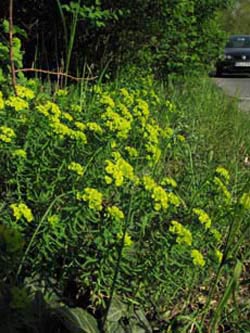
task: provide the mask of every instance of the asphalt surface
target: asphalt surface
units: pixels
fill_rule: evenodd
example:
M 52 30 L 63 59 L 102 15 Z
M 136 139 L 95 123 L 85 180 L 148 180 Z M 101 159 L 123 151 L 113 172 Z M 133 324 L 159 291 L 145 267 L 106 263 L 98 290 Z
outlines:
M 220 88 L 222 88 L 227 95 L 238 98 L 239 102 L 239 106 L 241 110 L 248 112 L 250 112 L 250 76 L 239 76 L 225 75 L 221 78 L 213 78 L 213 79 Z

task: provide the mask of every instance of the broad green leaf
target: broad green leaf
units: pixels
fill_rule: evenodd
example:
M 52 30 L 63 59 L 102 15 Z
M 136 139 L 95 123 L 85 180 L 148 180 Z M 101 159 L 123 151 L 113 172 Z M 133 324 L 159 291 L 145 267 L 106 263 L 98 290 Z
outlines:
M 70 308 L 64 307 L 56 310 L 56 313 L 59 317 L 70 333 L 99 333 L 99 331 L 96 319 L 86 311 L 80 308 Z
M 135 314 L 137 318 L 140 323 L 140 327 L 141 326 L 147 329 L 147 332 L 152 332 L 152 329 L 144 313 L 140 308 L 139 310 L 135 310 Z
M 125 333 L 125 331 L 119 322 L 107 322 L 105 329 L 105 332 L 108 333 Z
M 117 297 L 113 297 L 109 310 L 107 318 L 108 321 L 118 322 L 121 318 L 122 316 L 126 315 L 126 307 Z

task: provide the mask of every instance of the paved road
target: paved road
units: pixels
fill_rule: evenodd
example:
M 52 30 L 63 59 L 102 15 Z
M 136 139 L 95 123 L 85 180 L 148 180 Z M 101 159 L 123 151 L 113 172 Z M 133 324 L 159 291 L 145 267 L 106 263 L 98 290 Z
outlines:
M 246 76 L 237 77 L 233 76 L 225 76 L 222 78 L 214 78 L 216 84 L 224 90 L 227 95 L 237 97 L 239 100 L 239 105 L 242 110 L 250 112 L 250 78 Z

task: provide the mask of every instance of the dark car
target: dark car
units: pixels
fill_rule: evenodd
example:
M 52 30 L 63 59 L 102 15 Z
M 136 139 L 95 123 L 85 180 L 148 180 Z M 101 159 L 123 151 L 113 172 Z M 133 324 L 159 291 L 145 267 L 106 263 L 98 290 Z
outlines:
M 224 52 L 224 56 L 217 62 L 216 67 L 216 72 L 217 76 L 221 76 L 224 73 L 250 73 L 250 35 L 235 35 L 230 37 L 228 42 L 226 45 Z

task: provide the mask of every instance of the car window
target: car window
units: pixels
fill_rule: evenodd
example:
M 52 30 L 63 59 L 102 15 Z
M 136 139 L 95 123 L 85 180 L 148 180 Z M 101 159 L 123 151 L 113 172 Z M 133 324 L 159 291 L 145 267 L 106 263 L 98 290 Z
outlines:
M 250 48 L 250 35 L 249 37 L 243 36 L 245 37 L 238 36 L 240 37 L 231 37 L 226 46 L 228 48 Z

